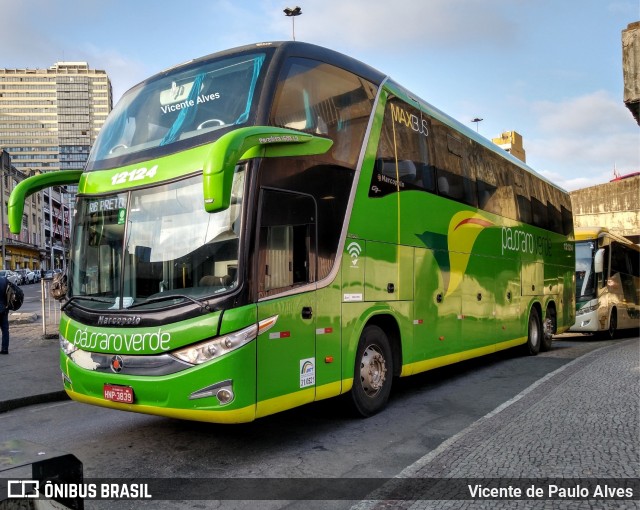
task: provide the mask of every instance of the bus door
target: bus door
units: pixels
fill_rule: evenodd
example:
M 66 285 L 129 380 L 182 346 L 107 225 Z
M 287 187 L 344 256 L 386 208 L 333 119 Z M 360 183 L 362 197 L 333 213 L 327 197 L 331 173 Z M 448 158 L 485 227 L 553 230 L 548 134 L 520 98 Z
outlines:
M 278 190 L 262 189 L 260 200 L 259 237 L 258 244 L 258 320 L 278 316 L 274 326 L 258 337 L 257 358 L 257 416 L 262 416 L 315 400 L 316 368 L 316 296 L 315 283 L 317 271 L 316 264 L 316 201 L 309 195 Z

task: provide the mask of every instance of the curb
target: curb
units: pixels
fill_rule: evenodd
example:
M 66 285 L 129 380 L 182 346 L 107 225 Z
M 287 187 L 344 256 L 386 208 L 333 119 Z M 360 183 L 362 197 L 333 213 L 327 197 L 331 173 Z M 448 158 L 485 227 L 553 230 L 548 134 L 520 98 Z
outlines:
M 64 390 L 54 392 L 28 396 L 0 402 L 0 413 L 4 413 L 13 410 L 33 405 L 47 403 L 70 400 L 67 394 Z
M 10 312 L 8 319 L 10 325 L 31 324 L 36 322 L 39 318 L 39 314 L 35 313 L 27 312 L 29 313 L 14 312 Z

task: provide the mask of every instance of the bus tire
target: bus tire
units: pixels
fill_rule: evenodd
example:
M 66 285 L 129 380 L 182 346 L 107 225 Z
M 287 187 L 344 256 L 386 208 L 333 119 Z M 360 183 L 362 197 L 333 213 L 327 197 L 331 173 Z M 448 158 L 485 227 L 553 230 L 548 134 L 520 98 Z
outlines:
M 384 331 L 376 325 L 367 325 L 361 334 L 356 355 L 353 386 L 350 394 L 354 409 L 361 417 L 368 417 L 374 415 L 385 407 L 390 393 L 393 375 L 393 360 L 389 341 Z
M 609 322 L 609 326 L 607 330 L 602 332 L 602 338 L 606 340 L 611 340 L 615 339 L 617 332 L 617 310 L 614 306 L 611 311 Z
M 533 307 L 530 312 L 528 323 L 528 328 L 527 341 L 523 348 L 526 355 L 536 356 L 540 350 L 543 335 L 543 331 L 539 313 L 536 307 Z

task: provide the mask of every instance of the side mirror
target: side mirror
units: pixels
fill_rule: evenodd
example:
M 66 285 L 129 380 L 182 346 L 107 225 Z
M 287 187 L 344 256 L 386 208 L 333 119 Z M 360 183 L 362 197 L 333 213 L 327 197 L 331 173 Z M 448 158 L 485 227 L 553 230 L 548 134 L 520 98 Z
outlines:
M 601 248 L 601 249 L 597 250 L 597 251 L 594 257 L 594 270 L 596 274 L 603 273 L 604 271 L 604 256 L 605 250 Z
M 82 174 L 82 170 L 67 170 L 65 171 L 57 171 L 33 176 L 26 179 L 18 184 L 11 193 L 8 204 L 8 220 L 10 231 L 15 234 L 19 234 L 21 230 L 24 205 L 27 196 L 52 186 L 75 184 L 79 183 Z
M 289 129 L 269 126 L 254 126 L 239 129 L 226 134 L 216 141 L 203 170 L 204 207 L 207 212 L 213 212 L 227 209 L 230 205 L 233 177 L 236 165 L 242 159 L 258 157 L 276 157 L 324 154 L 334 145 L 332 140 Z

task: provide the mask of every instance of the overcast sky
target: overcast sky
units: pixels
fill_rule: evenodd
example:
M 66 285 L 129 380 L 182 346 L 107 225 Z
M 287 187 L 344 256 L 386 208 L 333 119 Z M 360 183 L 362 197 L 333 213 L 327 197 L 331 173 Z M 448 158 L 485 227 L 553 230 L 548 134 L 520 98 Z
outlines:
M 515 130 L 523 136 L 528 165 L 569 191 L 612 180 L 614 165 L 621 174 L 640 171 L 640 129 L 623 103 L 621 32 L 629 23 L 640 20 L 639 0 L 300 0 L 295 2 L 264 0 L 0 0 L 3 27 L 0 31 L 0 68 L 46 68 L 58 61 L 87 61 L 92 68 L 106 70 L 112 81 L 116 101 L 127 88 L 158 71 L 193 58 L 240 45 L 269 40 L 286 40 L 292 38 L 292 20 L 284 16 L 283 8 L 301 6 L 303 14 L 295 19 L 295 39 L 324 46 L 349 54 L 391 76 L 419 96 L 465 124 L 480 116 L 479 133 L 488 138 L 498 137 L 502 131 Z

